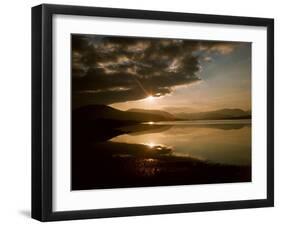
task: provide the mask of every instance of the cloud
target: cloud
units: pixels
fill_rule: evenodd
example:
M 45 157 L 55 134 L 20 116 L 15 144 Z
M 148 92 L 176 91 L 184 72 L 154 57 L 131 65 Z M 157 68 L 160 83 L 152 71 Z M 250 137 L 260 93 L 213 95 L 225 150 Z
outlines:
M 231 53 L 235 47 L 235 43 L 227 42 L 217 42 L 171 39 L 138 38 L 91 35 L 72 35 L 72 99 L 74 107 L 91 104 L 110 104 L 120 102 L 143 99 L 149 95 L 156 96 L 163 96 L 172 92 L 175 87 L 181 85 L 186 85 L 200 80 L 200 60 L 212 59 L 208 56 L 212 53 L 225 54 Z

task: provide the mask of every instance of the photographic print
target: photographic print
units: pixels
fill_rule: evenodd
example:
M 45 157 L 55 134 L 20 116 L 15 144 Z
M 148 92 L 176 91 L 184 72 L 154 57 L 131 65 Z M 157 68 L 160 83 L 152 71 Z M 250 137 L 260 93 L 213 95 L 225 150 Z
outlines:
M 90 34 L 71 34 L 72 71 L 72 170 L 72 190 L 156 186 L 244 182 L 251 182 L 251 42 L 222 41 L 135 37 L 109 36 Z
M 268 207 L 274 206 L 274 19 L 186 13 L 76 6 L 42 4 L 32 7 L 32 197 L 31 217 L 41 221 L 51 221 L 144 215 Z

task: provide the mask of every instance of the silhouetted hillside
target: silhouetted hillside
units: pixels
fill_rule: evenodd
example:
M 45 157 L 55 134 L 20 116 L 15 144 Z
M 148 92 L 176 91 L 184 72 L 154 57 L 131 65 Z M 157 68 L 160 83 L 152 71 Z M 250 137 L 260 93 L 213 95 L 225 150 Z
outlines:
M 91 106 L 87 106 L 74 110 L 73 113 L 73 118 L 74 120 L 85 121 L 108 120 L 115 121 L 138 122 L 161 121 L 165 121 L 175 119 L 168 113 L 165 114 L 161 111 L 150 112 L 144 110 L 143 112 L 129 111 L 121 111 L 105 105 L 89 105 Z

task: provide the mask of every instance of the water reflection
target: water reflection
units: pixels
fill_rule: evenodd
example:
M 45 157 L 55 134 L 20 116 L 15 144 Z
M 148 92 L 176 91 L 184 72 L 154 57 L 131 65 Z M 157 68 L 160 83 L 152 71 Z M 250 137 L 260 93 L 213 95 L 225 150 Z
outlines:
M 150 130 L 134 133 L 123 134 L 119 136 L 112 138 L 111 141 L 132 144 L 145 144 L 151 148 L 157 148 L 173 150 L 170 154 L 177 156 L 190 156 L 201 159 L 217 163 L 241 165 L 251 165 L 251 124 L 245 122 L 238 124 L 235 120 L 234 124 L 190 124 L 182 122 L 178 124 L 169 127 L 165 127 L 160 130 L 151 132 Z
M 72 131 L 77 131 L 72 142 L 72 190 L 103 188 L 132 187 L 147 186 L 176 185 L 218 183 L 251 181 L 251 126 L 250 121 L 244 121 L 236 120 L 232 122 L 228 120 L 228 122 L 214 122 L 199 123 L 190 122 L 160 123 L 162 122 L 133 125 L 115 129 L 88 127 L 83 129 L 83 133 L 77 129 Z M 78 136 L 81 134 L 88 134 L 88 136 Z

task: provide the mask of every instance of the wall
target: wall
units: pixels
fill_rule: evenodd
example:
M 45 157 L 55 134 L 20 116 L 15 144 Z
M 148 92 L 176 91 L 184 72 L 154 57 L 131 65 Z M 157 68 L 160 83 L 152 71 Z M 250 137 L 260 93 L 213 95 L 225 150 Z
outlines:
M 30 213 L 30 157 L 31 153 L 30 134 L 31 113 L 30 109 L 31 103 L 30 98 L 31 94 L 30 59 L 30 34 L 31 30 L 30 23 L 31 19 L 30 12 L 31 6 L 41 3 L 41 1 L 31 0 L 27 1 L 2 1 L 1 10 L 0 60 L 1 64 L 0 83 L 0 101 L 1 105 L 0 130 L 0 176 L 1 180 L 0 193 L 0 225 L 38 225 L 39 223 L 29 217 Z M 281 143 L 277 138 L 281 135 L 281 122 L 280 117 L 275 120 L 276 136 L 276 153 L 275 157 L 276 161 L 276 208 L 268 208 L 225 211 L 162 215 L 158 216 L 132 217 L 109 219 L 89 220 L 53 223 L 61 225 L 156 225 L 184 225 L 189 224 L 204 225 L 208 224 L 223 225 L 244 225 L 248 224 L 257 225 L 263 225 L 276 222 L 281 208 L 280 188 L 281 184 L 280 174 L 281 168 L 279 164 Z M 268 17 L 275 18 L 276 36 L 275 59 L 280 59 L 280 47 L 281 33 L 280 24 L 281 18 L 279 2 L 274 0 L 260 1 L 245 1 L 241 0 L 231 1 L 221 1 L 217 0 L 207 1 L 200 0 L 192 1 L 182 1 L 178 0 L 168 1 L 144 0 L 140 1 L 118 0 L 104 0 L 89 1 L 84 0 L 76 1 L 48 1 L 48 3 L 101 6 L 106 7 L 133 8 L 156 10 L 189 12 L 198 13 L 225 14 L 243 16 Z M 281 107 L 278 103 L 281 97 L 281 89 L 276 85 L 280 83 L 280 64 L 276 64 L 275 76 L 276 92 L 275 100 L 276 106 L 275 115 L 281 115 Z

